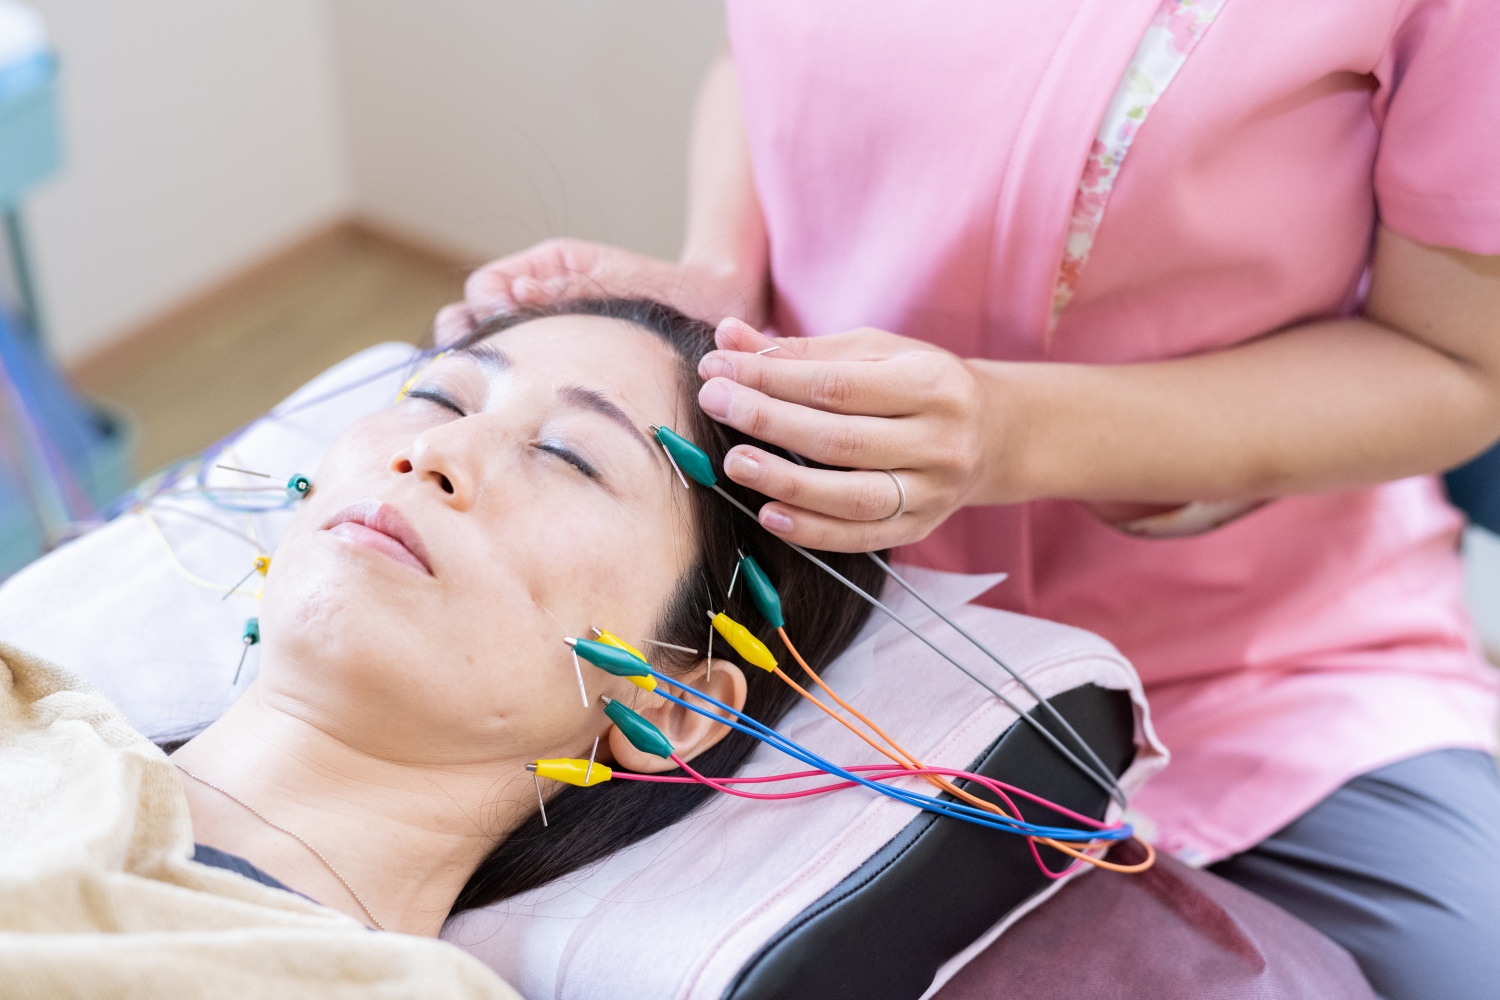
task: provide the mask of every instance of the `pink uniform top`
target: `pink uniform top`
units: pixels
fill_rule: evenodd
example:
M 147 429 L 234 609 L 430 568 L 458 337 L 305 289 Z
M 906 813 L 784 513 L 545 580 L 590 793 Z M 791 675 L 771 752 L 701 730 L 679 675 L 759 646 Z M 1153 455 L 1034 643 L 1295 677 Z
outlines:
M 1500 4 L 1490 0 L 1227 0 L 1141 126 L 1108 199 L 1090 255 L 1054 328 L 1049 327 L 1065 237 L 1096 130 L 1161 0 L 1051 0 L 1041 3 L 948 0 L 940 5 L 863 0 L 733 0 L 729 22 L 757 186 L 770 234 L 775 328 L 786 335 L 820 335 L 868 325 L 931 341 L 968 357 L 1113 363 L 1165 358 L 1229 346 L 1294 323 L 1355 312 L 1376 220 L 1420 242 L 1500 254 Z M 966 509 L 902 557 L 952 570 L 1010 572 L 986 602 L 1092 629 L 1114 642 L 1140 669 L 1174 763 L 1137 798 L 1167 849 L 1204 861 L 1252 847 L 1358 773 L 1431 748 L 1493 744 L 1497 689 L 1463 606 L 1458 543 L 1462 519 L 1426 476 L 1372 488 L 1278 500 L 1202 536 L 1157 541 L 1123 534 L 1068 501 Z

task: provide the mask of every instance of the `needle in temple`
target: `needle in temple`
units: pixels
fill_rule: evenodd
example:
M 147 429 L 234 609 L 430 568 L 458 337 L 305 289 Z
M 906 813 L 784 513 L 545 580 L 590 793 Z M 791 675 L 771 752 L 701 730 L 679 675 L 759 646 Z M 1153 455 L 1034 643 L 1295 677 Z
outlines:
M 711 620 L 708 632 L 706 661 L 707 659 L 705 683 L 710 682 L 712 678 L 712 669 L 713 661 L 712 652 L 715 630 Z
M 664 443 L 661 434 L 663 428 L 658 425 L 651 425 L 650 429 L 660 444 L 662 442 L 663 449 L 667 456 L 682 485 L 685 490 L 690 490 L 690 486 L 671 448 Z
M 698 650 L 688 647 L 672 643 L 646 638 L 637 640 L 644 644 L 670 649 L 697 656 Z
M 744 558 L 743 552 L 737 549 L 739 558 L 736 562 L 726 593 L 726 603 L 731 599 L 737 581 L 739 576 Z

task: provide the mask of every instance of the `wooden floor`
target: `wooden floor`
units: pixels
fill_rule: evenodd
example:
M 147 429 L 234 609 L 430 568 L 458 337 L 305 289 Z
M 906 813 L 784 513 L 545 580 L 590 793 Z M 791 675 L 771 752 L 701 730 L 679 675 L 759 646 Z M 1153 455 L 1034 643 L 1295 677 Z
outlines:
M 142 475 L 199 450 L 264 411 L 320 371 L 364 347 L 389 340 L 419 341 L 429 335 L 433 315 L 442 304 L 460 299 L 466 268 L 357 227 L 341 226 L 313 238 L 100 355 L 85 361 L 72 372 L 75 383 L 88 395 L 125 414 L 137 430 L 136 471 Z

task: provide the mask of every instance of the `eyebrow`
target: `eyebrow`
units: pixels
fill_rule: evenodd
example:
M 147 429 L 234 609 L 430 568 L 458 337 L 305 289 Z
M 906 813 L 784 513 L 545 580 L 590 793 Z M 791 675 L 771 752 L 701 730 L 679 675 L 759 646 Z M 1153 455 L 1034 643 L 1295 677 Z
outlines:
M 598 413 L 628 430 L 650 454 L 654 461 L 660 462 L 657 450 L 641 431 L 633 419 L 601 391 L 571 384 L 559 390 L 559 395 L 573 407 Z M 491 343 L 482 341 L 460 349 L 456 352 L 472 359 L 490 374 L 506 373 L 514 367 L 514 362 L 510 355 Z
M 641 431 L 632 418 L 606 396 L 602 391 L 575 385 L 569 385 L 558 390 L 559 397 L 572 406 L 595 412 L 627 429 L 649 453 L 655 461 L 660 461 L 657 450 Z
M 480 342 L 459 349 L 457 353 L 467 356 L 473 359 L 490 374 L 499 374 L 509 371 L 514 365 L 513 361 L 507 353 L 492 344 L 485 342 Z

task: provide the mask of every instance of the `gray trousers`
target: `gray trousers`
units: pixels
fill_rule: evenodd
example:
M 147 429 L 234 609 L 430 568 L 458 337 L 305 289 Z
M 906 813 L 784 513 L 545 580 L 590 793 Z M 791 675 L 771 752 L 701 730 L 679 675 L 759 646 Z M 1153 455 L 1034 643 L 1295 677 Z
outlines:
M 1442 750 L 1405 760 L 1356 778 L 1257 847 L 1213 866 L 1212 871 L 1276 904 L 1323 932 L 1351 953 L 1383 1000 L 1497 1000 L 1500 996 L 1500 774 L 1492 757 L 1475 750 Z

